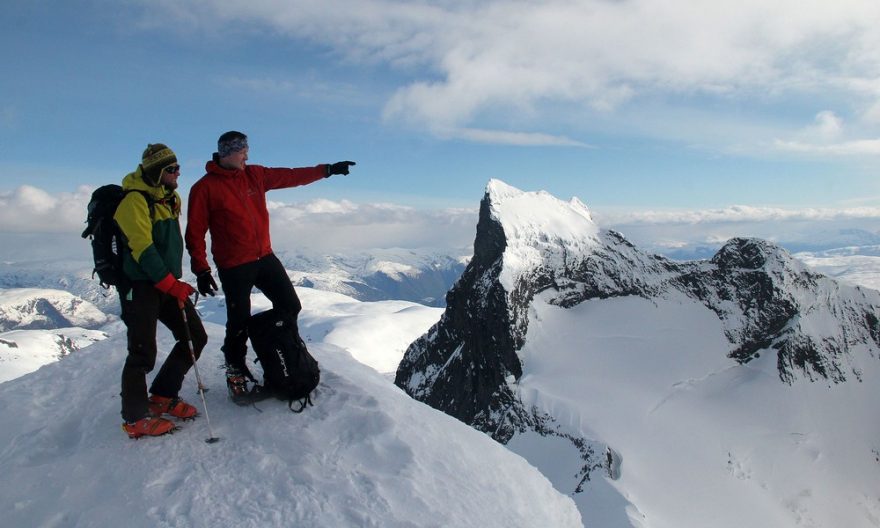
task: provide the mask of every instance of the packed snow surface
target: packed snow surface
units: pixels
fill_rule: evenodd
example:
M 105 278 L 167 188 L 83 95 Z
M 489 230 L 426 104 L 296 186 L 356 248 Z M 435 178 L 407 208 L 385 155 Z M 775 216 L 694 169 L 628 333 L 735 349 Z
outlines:
M 542 294 L 532 305 L 527 343 L 520 352 L 525 370 L 517 388 L 526 403 L 555 416 L 563 429 L 607 444 L 620 456 L 619 478 L 595 477 L 583 494 L 576 495 L 586 526 L 666 528 L 816 527 L 880 527 L 880 424 L 875 416 L 880 396 L 880 361 L 857 347 L 850 352 L 865 382 L 834 383 L 799 380 L 790 385 L 781 383 L 772 352 L 741 366 L 725 357 L 729 347 L 716 314 L 687 298 L 648 299 L 628 297 L 588 301 L 567 310 L 547 303 Z M 561 489 L 571 489 L 571 476 L 553 477 L 564 459 L 541 459 L 546 442 L 515 438 L 509 445 L 541 469 Z M 610 497 L 597 505 L 596 496 Z M 609 486 L 619 493 L 615 500 Z
M 356 361 L 335 345 L 313 343 L 310 348 L 322 366 L 322 381 L 314 398 L 315 406 L 300 414 L 291 413 L 284 402 L 269 399 L 252 407 L 237 407 L 227 399 L 218 344 L 222 342 L 223 327 L 208 322 L 209 345 L 198 365 L 207 387 L 208 412 L 218 443 L 205 443 L 209 433 L 204 415 L 169 436 L 131 440 L 120 430 L 119 378 L 125 355 L 125 336 L 121 333 L 35 372 L 0 385 L 0 421 L 6 425 L 0 431 L 0 502 L 6 526 L 100 527 L 111 526 L 164 527 L 254 527 L 325 526 L 438 527 L 461 526 L 512 527 L 578 527 L 583 524 L 572 500 L 554 490 L 548 481 L 529 464 L 488 437 L 406 396 L 376 371 Z M 191 372 L 185 383 L 181 396 L 202 408 Z M 169 333 L 161 331 L 160 350 L 168 351 L 173 343 Z
M 0 333 L 0 382 L 10 380 L 33 371 L 44 365 L 57 361 L 90 345 L 107 337 L 104 332 L 97 330 L 90 330 L 79 328 L 60 328 L 52 330 L 15 330 L 8 332 Z

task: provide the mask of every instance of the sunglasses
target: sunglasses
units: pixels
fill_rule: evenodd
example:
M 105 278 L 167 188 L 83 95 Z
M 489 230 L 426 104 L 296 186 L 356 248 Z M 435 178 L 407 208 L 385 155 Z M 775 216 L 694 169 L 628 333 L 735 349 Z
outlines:
M 179 173 L 180 169 L 180 165 L 172 165 L 164 168 L 163 171 L 166 172 L 170 174 Z

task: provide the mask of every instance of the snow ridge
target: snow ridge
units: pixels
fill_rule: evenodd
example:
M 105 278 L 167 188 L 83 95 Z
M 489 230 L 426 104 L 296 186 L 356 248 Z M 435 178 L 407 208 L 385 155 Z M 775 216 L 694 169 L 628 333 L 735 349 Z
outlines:
M 118 379 L 125 356 L 125 335 L 116 335 L 50 366 L 0 385 L 0 420 L 10 426 L 0 429 L 0 470 L 3 474 L 0 490 L 8 526 L 189 526 L 193 527 L 372 526 L 404 527 L 421 526 L 544 526 L 581 527 L 581 519 L 571 499 L 554 491 L 549 482 L 524 460 L 471 429 L 408 398 L 372 369 L 355 361 L 342 350 L 329 344 L 310 345 L 322 368 L 322 382 L 314 396 L 315 406 L 301 414 L 289 413 L 284 402 L 268 400 L 248 409 L 231 405 L 225 394 L 220 354 L 207 351 L 200 361 L 200 372 L 210 390 L 207 395 L 214 432 L 221 442 L 207 445 L 204 417 L 182 424 L 181 430 L 169 437 L 129 440 L 119 429 Z M 201 408 L 191 374 L 180 394 Z M 222 342 L 223 326 L 207 323 L 210 342 Z M 174 339 L 167 333 L 160 334 L 159 350 L 170 350 Z

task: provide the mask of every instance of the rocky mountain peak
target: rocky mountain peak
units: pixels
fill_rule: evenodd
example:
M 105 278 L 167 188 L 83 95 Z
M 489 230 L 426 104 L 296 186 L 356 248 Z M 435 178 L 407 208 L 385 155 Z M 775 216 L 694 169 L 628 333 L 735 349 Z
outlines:
M 738 238 L 731 239 L 721 247 L 710 261 L 723 271 L 734 270 L 757 270 L 764 269 L 768 271 L 786 269 L 798 273 L 805 271 L 805 267 L 782 248 L 765 240 L 754 238 Z
M 861 374 L 847 357 L 852 347 L 867 346 L 880 355 L 880 292 L 841 285 L 826 277 L 812 273 L 782 249 L 769 242 L 752 238 L 733 238 L 710 261 L 676 262 L 642 251 L 614 231 L 599 230 L 585 205 L 575 198 L 567 203 L 544 192 L 523 192 L 498 180 L 491 180 L 481 203 L 473 259 L 447 296 L 446 312 L 429 332 L 410 345 L 400 365 L 394 382 L 414 397 L 469 423 L 503 441 L 530 419 L 528 411 L 518 406 L 514 383 L 524 371 L 518 355 L 528 332 L 530 303 L 541 292 L 549 303 L 568 308 L 592 299 L 632 296 L 647 298 L 674 298 L 702 304 L 717 315 L 730 346 L 728 356 L 732 362 L 747 363 L 765 353 L 776 355 L 780 381 L 791 384 L 802 378 L 838 383 Z

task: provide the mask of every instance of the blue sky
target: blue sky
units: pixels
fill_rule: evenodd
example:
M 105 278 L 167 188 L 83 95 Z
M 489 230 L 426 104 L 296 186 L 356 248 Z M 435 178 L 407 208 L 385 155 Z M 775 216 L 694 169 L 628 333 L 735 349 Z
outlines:
M 490 177 L 526 190 L 543 189 L 563 198 L 578 196 L 593 209 L 612 216 L 643 211 L 726 210 L 732 206 L 847 211 L 860 207 L 866 219 L 880 217 L 880 12 L 877 1 L 716 0 L 711 6 L 698 0 L 397 1 L 393 0 L 196 0 L 192 1 L 6 0 L 0 48 L 4 66 L 0 84 L 0 201 L 7 205 L 29 185 L 55 199 L 120 178 L 135 167 L 148 141 L 170 144 L 183 163 L 182 192 L 201 175 L 221 133 L 233 128 L 249 134 L 251 162 L 272 166 L 302 166 L 350 158 L 358 163 L 352 175 L 272 194 L 279 201 L 386 202 L 416 208 L 475 207 Z

